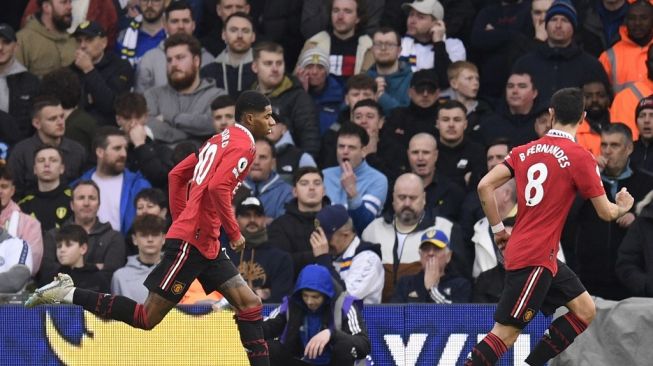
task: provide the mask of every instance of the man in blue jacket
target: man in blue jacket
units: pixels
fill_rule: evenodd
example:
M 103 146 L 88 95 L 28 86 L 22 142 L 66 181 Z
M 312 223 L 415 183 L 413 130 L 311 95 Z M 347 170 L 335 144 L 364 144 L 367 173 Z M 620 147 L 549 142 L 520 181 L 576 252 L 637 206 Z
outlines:
M 94 143 L 97 162 L 96 167 L 90 169 L 81 176 L 80 180 L 93 180 L 100 189 L 100 204 L 98 215 L 99 221 L 110 223 L 113 229 L 121 232 L 124 236 L 128 233 L 136 214 L 134 199 L 139 192 L 146 188 L 151 188 L 151 184 L 138 172 L 133 172 L 126 168 L 128 140 L 124 132 L 114 127 L 105 127 L 98 130 Z

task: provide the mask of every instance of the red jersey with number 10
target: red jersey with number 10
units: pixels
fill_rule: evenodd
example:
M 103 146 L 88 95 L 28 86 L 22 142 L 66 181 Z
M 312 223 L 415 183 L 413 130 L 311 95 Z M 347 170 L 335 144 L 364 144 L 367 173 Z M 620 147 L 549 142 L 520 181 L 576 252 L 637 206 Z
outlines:
M 169 193 L 170 209 L 173 222 L 165 237 L 183 240 L 194 246 L 208 259 L 216 258 L 220 250 L 219 236 L 220 226 L 224 228 L 230 240 L 239 239 L 240 231 L 232 207 L 232 199 L 234 193 L 248 173 L 255 154 L 255 144 L 252 134 L 244 127 L 237 124 L 227 128 L 221 133 L 215 135 L 205 142 L 197 155 L 192 154 L 173 168 L 169 174 Z
M 516 182 L 518 209 L 517 219 L 504 253 L 506 270 L 515 270 L 530 266 L 542 266 L 549 269 L 554 275 L 558 272 L 556 259 L 561 232 L 566 218 L 577 192 L 587 199 L 603 195 L 604 191 L 596 161 L 586 149 L 573 141 L 573 136 L 565 132 L 551 129 L 545 136 L 533 142 L 514 148 L 504 162 L 511 170 Z

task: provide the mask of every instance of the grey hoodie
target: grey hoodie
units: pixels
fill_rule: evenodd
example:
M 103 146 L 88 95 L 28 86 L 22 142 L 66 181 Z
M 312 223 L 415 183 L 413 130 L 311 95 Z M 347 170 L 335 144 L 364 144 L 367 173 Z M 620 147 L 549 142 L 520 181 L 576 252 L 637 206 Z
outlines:
M 201 140 L 215 133 L 210 108 L 210 104 L 216 97 L 226 94 L 224 90 L 216 88 L 213 79 L 201 79 L 198 89 L 189 94 L 181 94 L 167 84 L 163 86 L 151 88 L 144 93 L 147 103 L 150 117 L 147 124 L 151 129 L 155 139 L 168 144 L 175 144 L 183 140 L 190 139 Z M 162 116 L 162 121 L 156 116 Z
M 138 255 L 134 255 L 127 257 L 127 262 L 125 266 L 115 271 L 111 283 L 111 294 L 125 296 L 139 303 L 144 303 L 148 295 L 148 290 L 143 283 L 148 276 L 156 266 L 154 265 L 149 266 L 144 264 L 138 260 Z

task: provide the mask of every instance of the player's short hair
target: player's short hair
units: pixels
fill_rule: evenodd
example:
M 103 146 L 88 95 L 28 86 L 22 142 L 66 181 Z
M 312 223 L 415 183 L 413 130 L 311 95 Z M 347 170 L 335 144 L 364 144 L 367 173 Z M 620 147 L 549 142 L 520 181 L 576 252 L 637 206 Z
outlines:
M 463 70 L 469 70 L 474 72 L 478 74 L 479 73 L 478 68 L 474 63 L 467 61 L 456 61 L 448 66 L 447 71 L 447 76 L 450 81 L 458 77 Z
M 132 230 L 134 234 L 139 233 L 143 235 L 147 235 L 150 234 L 154 235 L 161 234 L 166 232 L 166 223 L 164 219 L 159 216 L 150 214 L 144 214 L 146 215 L 137 216 L 134 220 L 132 226 Z
M 274 42 L 268 41 L 264 41 L 256 44 L 253 48 L 253 60 L 255 61 L 260 58 L 262 52 L 267 52 L 279 54 L 284 54 L 284 48 L 279 44 Z
M 119 116 L 127 118 L 134 117 L 140 117 L 146 115 L 148 112 L 147 106 L 147 102 L 143 94 L 134 92 L 126 92 L 117 96 L 114 101 L 114 106 L 115 114 Z
M 225 95 L 221 95 L 215 98 L 211 103 L 210 107 L 212 112 L 216 111 L 216 110 L 232 106 L 235 106 L 236 102 L 230 95 L 226 94 Z
M 374 109 L 377 111 L 379 118 L 383 118 L 384 116 L 383 110 L 380 104 L 372 99 L 364 99 L 357 102 L 352 109 L 352 112 L 361 107 L 369 107 Z
M 44 75 L 41 81 L 40 93 L 46 95 L 51 95 L 56 96 L 60 100 L 61 104 L 64 109 L 71 109 L 79 105 L 81 94 L 81 89 L 82 85 L 78 75 L 68 67 L 63 67 L 52 71 Z
M 310 166 L 306 166 L 298 169 L 296 171 L 293 176 L 293 186 L 296 186 L 299 181 L 305 175 L 315 173 L 313 174 L 318 174 L 323 181 L 324 177 L 322 171 L 316 167 Z
M 93 140 L 93 152 L 96 148 L 107 149 L 109 137 L 114 136 L 118 136 L 123 137 L 128 140 L 126 133 L 122 130 L 114 126 L 104 126 L 96 129 L 96 135 Z
M 37 96 L 33 100 L 31 117 L 33 118 L 42 111 L 41 110 L 47 107 L 54 107 L 62 105 L 61 100 L 53 95 L 47 94 Z
M 266 144 L 270 147 L 271 155 L 272 158 L 276 158 L 276 152 L 274 144 L 268 139 L 266 138 L 259 138 L 255 140 L 257 141 L 255 142 L 261 142 Z
M 55 243 L 68 242 L 77 242 L 80 246 L 84 244 L 88 244 L 88 234 L 85 229 L 81 226 L 76 224 L 69 224 L 62 227 L 56 231 L 55 236 Z
M 147 201 L 153 203 L 162 208 L 166 208 L 168 203 L 167 198 L 165 194 L 161 189 L 157 188 L 147 188 L 140 191 L 136 196 L 133 203 L 136 207 L 137 202 L 142 199 Z
M 34 154 L 33 160 L 35 163 L 36 159 L 36 155 L 37 156 L 39 152 L 50 149 L 55 150 L 59 156 L 63 164 L 65 163 L 64 160 L 63 154 L 60 148 L 56 146 L 47 144 L 42 144 L 35 149 Z
M 201 44 L 194 36 L 181 32 L 168 37 L 164 42 L 164 49 L 166 52 L 170 48 L 182 45 L 186 45 L 193 56 L 201 57 Z
M 354 136 L 358 137 L 363 147 L 367 146 L 369 142 L 369 136 L 364 128 L 354 123 L 350 122 L 346 122 L 339 130 L 337 134 L 337 140 L 342 136 Z
M 456 100 L 450 99 L 448 99 L 438 106 L 438 115 L 440 110 L 442 110 L 461 109 L 466 117 L 467 114 L 467 109 L 464 104 Z
M 626 140 L 627 144 L 631 144 L 633 141 L 633 136 L 632 131 L 626 124 L 619 122 L 614 122 L 616 123 L 611 123 L 606 126 L 601 132 L 601 134 L 622 134 Z
M 194 19 L 193 12 L 193 10 L 189 3 L 185 0 L 174 0 L 176 1 L 171 1 L 169 5 L 165 8 L 164 13 L 165 18 L 166 22 L 170 17 L 170 13 L 174 11 L 184 10 L 188 10 L 190 13 L 192 19 Z
M 266 96 L 259 92 L 251 90 L 243 92 L 239 97 L 236 102 L 235 107 L 235 117 L 238 122 L 242 121 L 242 118 L 245 113 L 257 112 L 258 113 L 264 112 L 267 106 L 271 105 L 270 100 Z
M 73 187 L 71 193 L 71 199 L 73 199 L 75 195 L 75 193 L 78 187 L 85 186 L 92 186 L 95 190 L 97 194 L 98 200 L 99 203 L 101 199 L 100 196 L 100 189 L 98 185 L 93 180 L 89 179 L 85 179 L 78 181 Z
M 377 91 L 377 85 L 374 79 L 370 76 L 366 74 L 358 74 L 352 76 L 347 80 L 346 87 L 347 91 L 354 89 L 359 90 L 372 90 L 375 94 Z
M 225 30 L 227 26 L 227 25 L 232 18 L 241 18 L 246 20 L 249 22 L 253 32 L 255 32 L 254 21 L 252 17 L 248 14 L 244 12 L 240 11 L 229 15 L 224 21 L 222 29 Z
M 563 125 L 576 125 L 581 119 L 584 112 L 584 96 L 580 88 L 563 88 L 554 93 L 552 97 L 551 96 L 550 107 L 555 111 L 555 117 L 557 122 Z

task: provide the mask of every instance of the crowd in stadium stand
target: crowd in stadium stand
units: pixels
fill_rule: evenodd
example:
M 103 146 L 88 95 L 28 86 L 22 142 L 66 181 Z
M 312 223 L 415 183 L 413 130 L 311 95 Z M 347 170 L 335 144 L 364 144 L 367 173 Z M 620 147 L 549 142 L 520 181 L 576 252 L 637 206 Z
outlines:
M 595 156 L 608 199 L 625 186 L 640 205 L 615 222 L 601 222 L 588 200 L 576 199 L 562 235 L 560 256 L 578 275 L 591 294 L 611 300 L 653 296 L 653 242 L 647 235 L 652 222 L 653 156 L 653 5 L 647 0 L 119 0 L 16 0 L 4 5 L 0 21 L 0 237 L 3 251 L 29 255 L 8 255 L 0 268 L 4 292 L 20 292 L 31 284 L 46 285 L 57 272 L 69 273 L 79 287 L 128 295 L 142 302 L 147 291 L 141 282 L 160 260 L 165 231 L 170 223 L 167 207 L 167 174 L 176 163 L 196 152 L 206 138 L 236 123 L 234 103 L 242 91 L 257 90 L 270 99 L 276 124 L 266 140 L 256 141 L 256 155 L 249 176 L 234 195 L 233 208 L 247 245 L 243 252 L 228 252 L 242 275 L 263 302 L 277 304 L 296 293 L 295 282 L 304 268 L 323 265 L 333 279 L 334 292 L 343 290 L 366 304 L 496 302 L 502 290 L 504 270 L 475 188 L 481 176 L 504 159 L 511 148 L 544 136 L 550 127 L 549 98 L 558 88 L 579 87 L 584 92 L 586 115 L 575 140 Z M 515 183 L 511 181 L 496 191 L 497 205 L 507 227 L 513 226 L 517 212 Z M 204 295 L 200 290 L 185 302 L 218 302 L 219 294 Z

